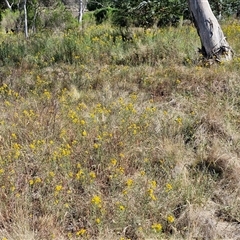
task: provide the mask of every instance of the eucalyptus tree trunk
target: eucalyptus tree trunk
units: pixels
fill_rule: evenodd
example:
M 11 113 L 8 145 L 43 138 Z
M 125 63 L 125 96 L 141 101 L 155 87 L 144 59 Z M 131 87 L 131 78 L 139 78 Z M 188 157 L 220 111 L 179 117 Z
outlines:
M 78 17 L 78 21 L 79 23 L 82 22 L 83 12 L 83 0 L 79 0 L 79 8 Z
M 87 5 L 88 1 L 89 0 L 79 0 L 79 4 L 78 17 L 78 21 L 79 23 L 82 22 L 83 15 Z
M 212 58 L 218 61 L 227 61 L 231 60 L 233 56 L 233 52 L 225 37 L 216 17 L 214 15 L 209 4 L 208 0 L 188 0 L 189 4 L 189 8 L 192 14 L 194 21 L 194 23 L 201 41 L 202 49 L 201 47 L 201 52 L 203 56 L 209 59 Z
M 28 38 L 28 28 L 27 13 L 27 0 L 24 0 L 24 7 L 23 5 L 24 9 L 24 27 L 25 37 Z

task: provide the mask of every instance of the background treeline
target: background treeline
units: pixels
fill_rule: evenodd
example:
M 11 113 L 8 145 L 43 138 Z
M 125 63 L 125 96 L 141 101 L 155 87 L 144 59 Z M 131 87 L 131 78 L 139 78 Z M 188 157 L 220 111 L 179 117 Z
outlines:
M 52 29 L 56 28 L 63 29 L 75 28 L 78 24 L 77 17 L 80 11 L 84 11 L 83 18 L 90 18 L 98 24 L 100 24 L 105 21 L 108 21 L 117 26 L 122 27 L 129 27 L 131 26 L 148 28 L 154 26 L 160 27 L 170 25 L 175 26 L 183 23 L 184 20 L 191 19 L 186 0 L 166 0 L 160 1 L 154 0 L 150 1 L 136 0 L 132 1 L 128 0 L 121 1 L 113 0 L 97 0 L 52 0 L 48 1 L 44 0 L 29 0 L 27 3 L 27 8 L 28 28 L 33 31 L 45 29 Z M 24 27 L 24 13 L 23 11 L 24 1 L 22 0 L 17 1 L 13 0 L 1 1 L 0 6 L 1 13 L 0 16 L 2 28 L 8 31 L 22 31 Z M 214 12 L 219 19 L 231 16 L 240 16 L 240 4 L 239 0 L 212 0 L 210 3 Z
M 89 1 L 88 6 L 88 10 L 95 11 L 94 14 L 97 23 L 100 23 L 104 20 L 110 17 L 115 24 L 124 27 L 132 25 L 137 26 L 147 27 L 151 27 L 154 25 L 160 26 L 173 25 L 178 25 L 184 19 L 190 19 L 191 17 L 188 8 L 188 4 L 186 0 L 167 0 L 159 1 L 155 0 L 151 1 L 144 1 L 140 0 L 132 1 L 128 0 L 122 1 L 109 1 L 103 0 L 98 2 L 94 1 Z M 210 3 L 214 12 L 219 18 L 226 17 L 239 14 L 240 2 L 236 0 L 211 0 Z

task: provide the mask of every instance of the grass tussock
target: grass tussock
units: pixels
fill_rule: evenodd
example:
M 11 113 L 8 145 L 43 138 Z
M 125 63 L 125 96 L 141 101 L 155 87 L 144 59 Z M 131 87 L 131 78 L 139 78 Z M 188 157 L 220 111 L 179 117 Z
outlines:
M 26 40 L 20 35 L 1 33 L 0 64 L 0 239 L 10 240 L 25 239 L 132 239 L 236 239 L 240 237 L 239 226 L 240 220 L 239 175 L 240 129 L 239 44 L 240 26 L 238 22 L 224 24 L 223 28 L 236 55 L 232 62 L 209 66 L 200 60 L 197 51 L 200 43 L 195 29 L 189 26 L 179 28 L 153 29 L 133 29 L 131 38 L 125 40 L 119 31 L 106 25 L 101 25 L 73 31 L 50 33 L 39 33 Z

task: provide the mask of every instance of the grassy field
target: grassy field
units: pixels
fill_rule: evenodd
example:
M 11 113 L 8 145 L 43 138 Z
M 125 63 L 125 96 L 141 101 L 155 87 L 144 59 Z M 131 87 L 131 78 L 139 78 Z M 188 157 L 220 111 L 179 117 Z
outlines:
M 235 53 L 235 59 L 229 63 L 213 64 L 202 60 L 198 52 L 200 42 L 195 29 L 191 26 L 159 29 L 132 29 L 132 36 L 124 42 L 119 32 L 108 25 L 86 26 L 80 30 L 75 30 L 38 33 L 26 40 L 20 35 L 0 33 L 0 240 L 95 239 L 99 240 L 188 239 L 239 239 L 240 235 L 240 77 L 240 22 L 230 21 L 221 25 Z

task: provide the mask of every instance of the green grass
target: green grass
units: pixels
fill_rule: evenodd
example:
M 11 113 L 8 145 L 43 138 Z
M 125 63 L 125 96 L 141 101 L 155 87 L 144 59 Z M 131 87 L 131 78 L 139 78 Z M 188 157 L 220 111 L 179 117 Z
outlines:
M 240 125 L 239 46 L 240 26 L 238 22 L 224 24 L 223 29 L 236 55 L 232 62 L 211 66 L 201 61 L 197 51 L 200 42 L 194 28 L 190 26 L 179 28 L 149 29 L 145 31 L 141 29 L 132 29 L 132 39 L 124 42 L 119 32 L 108 25 L 93 26 L 80 31 L 75 29 L 67 32 L 42 33 L 25 40 L 23 36 L 19 35 L 1 33 L 0 60 L 0 206 L 0 239 L 10 240 L 25 239 L 190 239 L 198 238 L 228 239 L 240 236 L 237 225 L 240 221 L 239 208 L 239 158 L 240 142 L 239 129 Z

